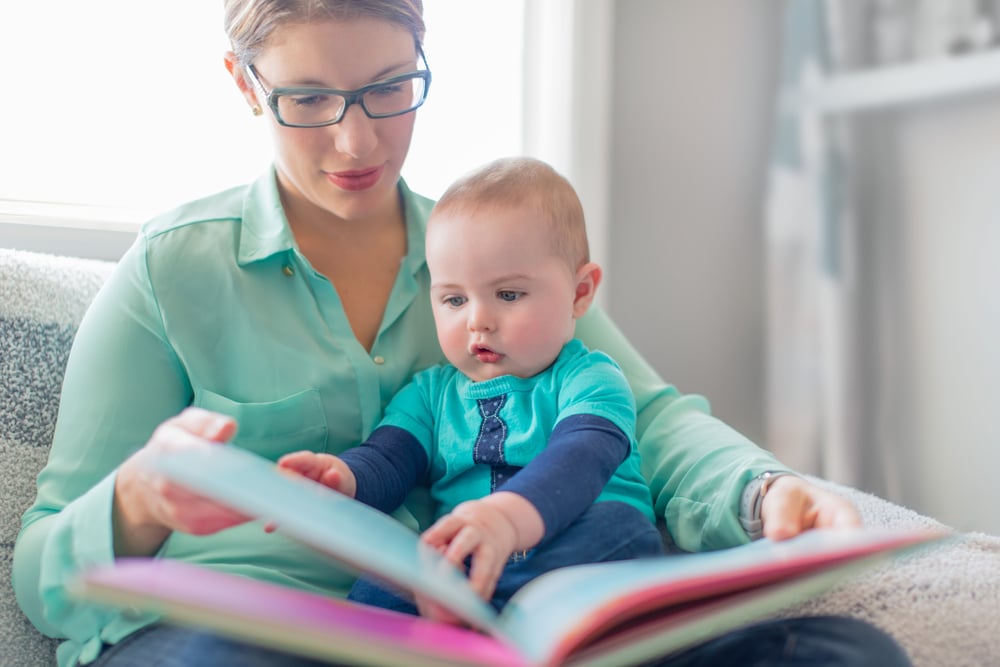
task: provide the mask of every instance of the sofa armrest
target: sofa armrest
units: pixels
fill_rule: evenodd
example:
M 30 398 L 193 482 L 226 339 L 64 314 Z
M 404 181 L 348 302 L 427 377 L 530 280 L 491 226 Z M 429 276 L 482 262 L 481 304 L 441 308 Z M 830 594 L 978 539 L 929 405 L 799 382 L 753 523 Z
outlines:
M 11 583 L 12 553 L 22 514 L 35 498 L 35 477 L 46 461 L 54 429 L 64 369 L 76 329 L 87 307 L 114 267 L 113 263 L 5 249 L 0 249 L 0 414 L 0 648 L 4 667 L 34 667 L 54 664 L 55 641 L 41 635 L 30 623 L 17 606 Z

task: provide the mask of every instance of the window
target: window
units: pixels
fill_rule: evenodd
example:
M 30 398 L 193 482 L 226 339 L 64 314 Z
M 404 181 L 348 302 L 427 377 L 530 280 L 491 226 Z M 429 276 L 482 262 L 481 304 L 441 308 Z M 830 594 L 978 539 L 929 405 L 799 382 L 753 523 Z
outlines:
M 222 28 L 222 6 L 218 0 L 183 0 L 153 5 L 133 0 L 105 0 L 83 3 L 73 0 L 7 3 L 0 11 L 0 85 L 4 101 L 0 108 L 0 222 L 13 214 L 18 222 L 40 219 L 113 220 L 132 229 L 154 212 L 256 178 L 270 162 L 270 137 L 263 118 L 253 118 L 224 68 L 222 56 L 228 46 Z M 404 175 L 412 189 L 436 198 L 458 174 L 497 156 L 523 152 L 522 94 L 524 2 L 481 0 L 425 0 L 426 52 L 434 77 L 428 101 L 418 113 L 417 127 Z M 0 226 L 0 246 L 7 244 Z

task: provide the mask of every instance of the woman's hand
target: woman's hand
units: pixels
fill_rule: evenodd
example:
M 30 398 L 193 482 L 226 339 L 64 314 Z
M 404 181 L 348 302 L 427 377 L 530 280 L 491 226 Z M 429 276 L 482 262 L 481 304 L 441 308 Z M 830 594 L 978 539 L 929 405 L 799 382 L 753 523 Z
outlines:
M 776 540 L 788 539 L 812 528 L 848 528 L 861 526 L 861 518 L 853 504 L 843 497 L 820 488 L 804 479 L 793 475 L 785 475 L 774 480 L 764 497 L 761 512 L 764 536 Z
M 215 446 L 232 438 L 236 431 L 236 422 L 229 417 L 197 408 L 189 408 L 158 426 L 145 446 L 122 463 L 116 476 L 113 515 L 115 555 L 120 556 L 152 555 L 160 548 L 171 532 L 178 531 L 195 535 L 208 535 L 248 521 L 249 517 L 209 499 L 191 492 L 154 472 L 143 463 L 150 457 L 165 451 Z

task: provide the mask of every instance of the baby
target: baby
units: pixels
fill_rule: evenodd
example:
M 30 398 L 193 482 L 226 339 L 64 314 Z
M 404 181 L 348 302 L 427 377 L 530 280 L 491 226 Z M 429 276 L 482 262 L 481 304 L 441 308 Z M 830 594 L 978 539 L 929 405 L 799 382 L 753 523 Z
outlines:
M 572 185 L 549 166 L 534 159 L 516 158 L 495 161 L 453 183 L 436 205 L 427 223 L 426 254 L 431 280 L 431 300 L 439 342 L 449 364 L 425 369 L 392 399 L 380 424 L 363 444 L 336 456 L 305 451 L 286 455 L 278 463 L 388 513 L 397 508 L 416 484 L 429 485 L 438 519 L 421 537 L 455 564 L 466 567 L 474 590 L 500 608 L 519 587 L 547 570 L 573 564 L 631 558 L 663 553 L 647 486 L 641 475 L 635 440 L 635 402 L 624 375 L 610 356 L 586 348 L 574 335 L 576 320 L 588 311 L 603 273 L 590 259 L 583 210 Z M 351 590 L 351 599 L 416 614 L 415 603 L 365 577 Z M 420 608 L 441 617 L 442 611 Z

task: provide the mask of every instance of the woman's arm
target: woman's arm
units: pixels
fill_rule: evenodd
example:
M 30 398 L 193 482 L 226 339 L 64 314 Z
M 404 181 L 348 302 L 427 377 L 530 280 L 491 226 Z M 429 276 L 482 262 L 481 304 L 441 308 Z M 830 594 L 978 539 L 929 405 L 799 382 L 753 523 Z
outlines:
M 657 517 L 663 517 L 675 543 L 684 550 L 697 551 L 727 547 L 746 542 L 748 537 L 738 519 L 740 497 L 744 486 L 756 475 L 767 470 L 788 470 L 770 454 L 712 415 L 707 401 L 698 395 L 684 395 L 661 379 L 601 309 L 593 308 L 578 322 L 577 335 L 590 348 L 604 351 L 620 364 L 635 395 L 637 410 L 637 436 L 644 475 L 649 484 Z
M 182 370 L 165 339 L 146 269 L 143 239 L 127 253 L 86 314 L 75 337 L 64 380 L 57 423 L 48 463 L 39 475 L 36 502 L 25 512 L 15 550 L 13 580 L 19 603 L 30 620 L 48 633 L 65 636 L 88 637 L 101 622 L 93 609 L 83 610 L 65 595 L 65 583 L 83 567 L 113 561 L 115 536 L 112 521 L 117 467 L 148 440 L 158 424 L 177 413 L 190 402 L 190 390 Z

